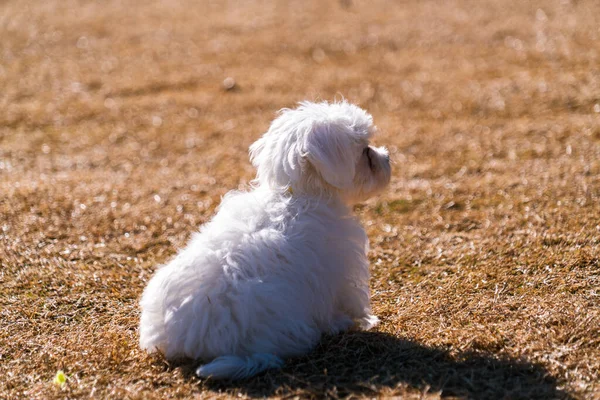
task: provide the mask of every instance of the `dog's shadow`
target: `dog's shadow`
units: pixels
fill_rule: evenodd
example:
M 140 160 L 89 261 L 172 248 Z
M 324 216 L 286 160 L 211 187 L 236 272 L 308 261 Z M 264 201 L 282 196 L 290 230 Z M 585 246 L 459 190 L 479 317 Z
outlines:
M 461 398 L 484 399 L 516 398 L 531 399 L 572 399 L 570 395 L 559 388 L 556 380 L 540 365 L 521 360 L 502 358 L 489 354 L 459 353 L 425 346 L 412 341 L 400 339 L 392 335 L 378 332 L 351 332 L 331 337 L 324 337 L 315 351 L 304 357 L 288 361 L 283 369 L 269 372 L 263 375 L 242 381 L 203 381 L 201 387 L 211 390 L 242 393 L 252 397 L 279 396 L 285 397 L 298 395 L 303 398 L 344 397 L 370 396 L 388 393 L 437 393 L 442 397 L 450 396 Z M 193 364 L 179 366 L 189 379 L 195 379 Z

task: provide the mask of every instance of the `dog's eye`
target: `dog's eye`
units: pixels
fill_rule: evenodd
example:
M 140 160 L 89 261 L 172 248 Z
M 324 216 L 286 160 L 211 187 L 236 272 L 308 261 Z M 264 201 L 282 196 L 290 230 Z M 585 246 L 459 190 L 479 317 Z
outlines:
M 366 147 L 363 152 L 363 154 L 365 154 L 368 160 L 369 166 L 372 170 L 374 166 L 371 154 L 371 151 L 370 147 Z

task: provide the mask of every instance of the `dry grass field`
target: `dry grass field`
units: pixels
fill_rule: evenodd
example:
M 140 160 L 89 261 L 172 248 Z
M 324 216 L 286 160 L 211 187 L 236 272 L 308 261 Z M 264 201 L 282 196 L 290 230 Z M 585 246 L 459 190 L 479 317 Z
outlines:
M 367 397 L 514 399 L 600 399 L 600 3 L 594 0 L 302 1 L 186 1 L 1 0 L 0 5 L 0 399 L 103 398 L 118 399 L 271 396 L 286 398 Z M 355 208 L 371 239 L 373 308 L 382 321 L 376 331 L 325 337 L 313 354 L 287 362 L 285 368 L 241 383 L 202 381 L 193 376 L 194 362 L 171 363 L 137 349 L 138 299 L 152 272 L 171 257 L 197 227 L 211 217 L 224 192 L 248 185 L 254 174 L 246 148 L 266 130 L 276 111 L 304 99 L 331 100 L 344 97 L 371 111 L 381 132 L 376 144 L 388 146 L 395 163 L 391 185 L 385 193 Z M 52 383 L 58 369 L 69 377 L 63 388 Z

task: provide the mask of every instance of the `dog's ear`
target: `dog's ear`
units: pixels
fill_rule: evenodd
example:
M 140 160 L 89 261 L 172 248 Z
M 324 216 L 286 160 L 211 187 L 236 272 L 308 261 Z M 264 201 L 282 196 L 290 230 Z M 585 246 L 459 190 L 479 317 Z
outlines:
M 356 150 L 351 137 L 346 130 L 345 126 L 338 126 L 335 124 L 324 122 L 315 122 L 305 137 L 305 156 L 327 182 L 331 185 L 340 189 L 348 189 L 352 187 L 355 173 L 356 161 L 355 154 Z

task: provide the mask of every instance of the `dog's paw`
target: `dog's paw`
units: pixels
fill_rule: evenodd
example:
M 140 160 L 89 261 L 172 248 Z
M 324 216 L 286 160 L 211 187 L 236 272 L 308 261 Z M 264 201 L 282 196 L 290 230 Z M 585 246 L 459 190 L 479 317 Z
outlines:
M 377 326 L 379 322 L 379 318 L 374 315 L 368 315 L 364 317 L 356 320 L 355 322 L 355 326 L 357 330 L 368 330 L 373 328 Z

